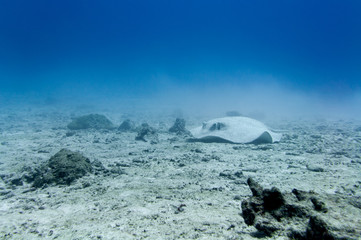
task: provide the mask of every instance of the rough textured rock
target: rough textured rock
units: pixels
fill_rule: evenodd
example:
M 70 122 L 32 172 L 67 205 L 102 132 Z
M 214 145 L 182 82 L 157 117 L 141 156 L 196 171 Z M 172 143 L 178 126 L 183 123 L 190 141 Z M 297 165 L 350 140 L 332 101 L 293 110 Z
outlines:
M 316 216 L 311 216 L 306 231 L 306 238 L 304 239 L 315 239 L 313 240 L 319 239 L 334 240 L 335 238 L 329 231 L 327 224 L 320 218 Z
M 114 129 L 114 126 L 112 122 L 103 115 L 97 114 L 88 114 L 90 115 L 85 115 L 74 119 L 71 123 L 69 123 L 67 127 L 72 130 L 89 129 Z
M 146 123 L 144 123 L 138 128 L 137 135 L 135 138 L 135 140 L 142 141 L 146 142 L 150 140 L 153 143 L 157 143 L 158 141 L 158 136 L 155 129 L 151 127 Z
M 178 118 L 177 118 L 174 124 L 169 130 L 169 132 L 174 133 L 176 133 L 178 135 L 186 135 L 190 136 L 191 135 L 190 131 L 188 131 L 185 127 L 186 123 L 184 119 Z
M 135 130 L 135 124 L 129 119 L 127 119 L 123 121 L 118 128 L 119 131 L 124 132 L 131 131 Z
M 340 239 L 354 239 L 350 235 L 342 236 L 342 234 L 348 234 L 345 229 L 345 233 L 334 233 L 335 227 L 328 225 L 322 218 L 322 214 L 327 213 L 326 205 L 315 192 L 306 192 L 295 189 L 290 193 L 281 193 L 278 189 L 274 187 L 270 189 L 264 189 L 250 177 L 247 181 L 253 196 L 243 201 L 241 205 L 242 209 L 242 215 L 246 224 L 255 226 L 261 235 L 267 236 L 271 236 L 276 232 L 280 235 L 286 235 L 292 239 L 304 240 L 313 239 L 327 240 Z M 298 226 L 299 229 L 293 229 L 289 226 Z
M 75 180 L 82 177 L 86 174 L 92 172 L 93 169 L 90 160 L 79 153 L 71 151 L 67 149 L 62 149 L 41 166 L 32 173 L 33 186 L 38 188 L 48 184 L 69 185 Z
M 247 183 L 249 187 L 252 192 L 253 196 L 257 197 L 261 197 L 262 196 L 263 188 L 256 182 L 251 178 L 248 178 L 247 181 Z

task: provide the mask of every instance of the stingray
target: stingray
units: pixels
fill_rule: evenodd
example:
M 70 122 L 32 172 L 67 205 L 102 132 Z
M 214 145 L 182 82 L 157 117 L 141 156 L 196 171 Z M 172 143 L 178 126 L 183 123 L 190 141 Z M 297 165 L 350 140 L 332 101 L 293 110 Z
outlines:
M 255 144 L 270 143 L 279 142 L 281 138 L 282 134 L 274 132 L 270 130 L 261 122 L 257 120 L 246 117 L 236 116 L 238 117 L 227 117 L 214 119 L 203 123 L 203 125 L 192 130 L 191 132 L 194 138 L 189 141 L 206 142 L 212 142 L 235 143 L 250 143 Z

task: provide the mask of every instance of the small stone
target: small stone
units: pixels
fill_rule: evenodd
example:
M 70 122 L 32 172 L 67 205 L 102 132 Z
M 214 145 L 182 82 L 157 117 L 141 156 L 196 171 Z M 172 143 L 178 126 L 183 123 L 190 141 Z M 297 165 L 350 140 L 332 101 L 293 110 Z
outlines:
M 322 167 L 312 166 L 307 165 L 306 168 L 307 166 L 307 170 L 314 172 L 324 172 L 325 171 Z
M 242 196 L 238 195 L 235 195 L 233 199 L 236 200 L 242 200 Z
M 310 199 L 314 206 L 314 209 L 317 211 L 325 213 L 328 211 L 326 206 L 324 205 L 326 204 L 315 197 L 311 197 Z
M 301 191 L 297 189 L 293 189 L 292 192 L 296 197 L 299 201 L 302 201 L 306 199 L 307 197 L 307 193 L 303 191 Z
M 238 178 L 242 178 L 243 176 L 243 172 L 241 171 L 237 171 L 233 174 Z
M 66 137 L 70 137 L 76 134 L 75 133 L 74 131 L 69 131 L 66 133 Z

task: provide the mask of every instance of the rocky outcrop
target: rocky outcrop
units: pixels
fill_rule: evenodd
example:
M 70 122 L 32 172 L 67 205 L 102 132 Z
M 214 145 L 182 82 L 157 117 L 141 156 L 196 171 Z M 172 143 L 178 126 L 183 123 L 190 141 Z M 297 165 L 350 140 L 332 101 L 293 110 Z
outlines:
M 145 123 L 144 123 L 138 128 L 137 135 L 135 138 L 135 140 L 139 141 L 143 141 L 145 142 L 149 141 L 152 143 L 158 143 L 158 135 L 155 129 L 149 126 L 149 124 Z
M 129 119 L 127 119 L 123 121 L 118 128 L 118 131 L 125 132 L 131 131 L 135 130 L 135 124 Z
M 168 130 L 171 133 L 176 133 L 178 135 L 182 135 L 191 136 L 190 130 L 189 132 L 185 127 L 186 123 L 184 119 L 179 118 L 178 117 L 172 127 Z
M 323 240 L 346 239 L 357 239 L 357 237 L 348 233 L 346 229 L 336 231 L 337 227 L 328 225 L 325 220 L 327 216 L 322 216 L 329 211 L 325 203 L 318 194 L 311 192 L 306 192 L 295 189 L 290 193 L 282 193 L 275 187 L 268 189 L 264 189 L 256 182 L 252 178 L 248 178 L 247 183 L 253 195 L 241 203 L 242 211 L 242 215 L 246 224 L 254 226 L 258 231 L 258 236 L 262 236 L 269 237 L 275 235 L 280 236 L 285 235 L 292 239 L 303 240 L 313 239 Z
M 103 115 L 97 114 L 88 114 L 90 115 L 85 115 L 74 119 L 72 122 L 67 125 L 68 128 L 72 130 L 91 129 L 98 129 L 96 130 L 103 129 L 114 129 L 115 127 L 111 121 Z
M 104 171 L 105 169 L 99 161 L 94 161 L 92 164 L 90 160 L 79 153 L 71 151 L 67 149 L 62 149 L 43 164 L 38 168 L 33 171 L 28 177 L 28 181 L 32 182 L 33 187 L 39 188 L 50 184 L 61 185 L 69 185 L 75 180 L 80 178 L 89 173 L 96 171 Z

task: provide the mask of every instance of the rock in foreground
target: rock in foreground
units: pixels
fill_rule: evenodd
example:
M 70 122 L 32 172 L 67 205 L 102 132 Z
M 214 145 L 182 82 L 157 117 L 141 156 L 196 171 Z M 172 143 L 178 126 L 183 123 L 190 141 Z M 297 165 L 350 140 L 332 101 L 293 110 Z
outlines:
M 332 201 L 325 197 L 322 201 L 320 196 L 313 192 L 305 192 L 295 189 L 290 193 L 281 193 L 278 189 L 274 187 L 270 189 L 264 189 L 250 177 L 247 182 L 253 196 L 243 201 L 241 205 L 242 209 L 242 215 L 246 224 L 254 226 L 258 231 L 258 236 L 268 236 L 266 237 L 286 235 L 291 239 L 304 240 L 313 239 L 323 240 L 346 239 L 357 239 L 357 234 L 355 230 L 352 234 L 352 229 L 340 229 L 335 226 L 329 226 L 325 220 L 331 215 L 327 215 L 328 210 L 323 200 Z M 341 200 L 339 198 L 336 202 Z
M 62 149 L 57 153 L 53 156 L 32 174 L 33 178 L 33 187 L 42 187 L 48 184 L 65 185 L 70 185 L 73 181 L 82 177 L 88 173 L 92 172 L 93 168 L 89 159 L 85 157 L 79 153 L 71 151 L 67 149 Z

